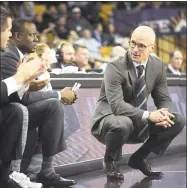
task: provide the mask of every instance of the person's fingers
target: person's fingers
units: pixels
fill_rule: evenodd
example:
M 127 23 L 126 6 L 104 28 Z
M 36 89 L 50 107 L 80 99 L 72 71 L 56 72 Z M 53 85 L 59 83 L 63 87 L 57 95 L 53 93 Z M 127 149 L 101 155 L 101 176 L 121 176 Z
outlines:
M 174 118 L 175 117 L 172 113 L 168 112 L 168 108 L 163 108 L 159 110 L 161 111 L 160 112 L 163 114 L 165 114 L 171 118 Z
M 158 111 L 160 111 L 160 112 L 163 116 L 167 115 L 167 111 L 166 111 L 162 109 Z
M 167 116 L 159 116 L 158 119 L 159 122 L 163 122 L 163 121 L 167 120 Z
M 169 124 L 174 125 L 175 124 L 169 117 L 168 120 L 167 120 Z
M 175 118 L 175 116 L 171 113 L 168 112 L 168 116 L 171 118 Z
M 165 120 L 165 121 L 160 122 L 155 124 L 157 126 L 171 127 L 172 126 L 169 122 Z
M 169 126 L 166 125 L 166 121 L 158 123 L 157 123 L 154 125 L 166 128 Z

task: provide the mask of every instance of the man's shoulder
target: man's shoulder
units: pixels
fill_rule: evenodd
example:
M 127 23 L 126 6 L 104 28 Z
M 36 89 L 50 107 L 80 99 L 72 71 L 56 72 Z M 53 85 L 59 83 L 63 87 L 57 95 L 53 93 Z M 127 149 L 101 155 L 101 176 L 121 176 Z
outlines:
M 118 67 L 125 66 L 127 64 L 127 60 L 125 56 L 124 57 L 116 56 L 117 57 L 113 57 L 109 62 L 110 65 L 114 65 Z
M 154 55 L 150 55 L 149 58 L 149 60 L 153 62 L 158 65 L 163 65 L 163 62 L 162 61 L 158 56 Z
M 16 47 L 8 47 L 5 51 L 1 53 L 1 57 L 6 59 L 7 58 L 13 58 L 17 60 L 18 58 L 19 60 L 19 57 Z

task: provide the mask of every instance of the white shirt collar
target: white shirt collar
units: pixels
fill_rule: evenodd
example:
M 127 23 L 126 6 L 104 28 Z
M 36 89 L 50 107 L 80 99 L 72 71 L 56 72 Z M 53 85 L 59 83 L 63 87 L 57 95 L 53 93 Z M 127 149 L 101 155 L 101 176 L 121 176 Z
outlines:
M 146 61 L 140 64 L 141 63 L 137 63 L 133 61 L 133 63 L 135 67 L 135 68 L 140 65 L 143 65 L 145 70 L 148 60 L 146 60 Z
M 24 59 L 24 55 L 16 46 L 16 48 L 18 51 L 21 61 Z
M 180 77 L 181 73 L 179 70 L 175 70 L 171 65 L 170 63 L 168 66 L 168 67 L 174 75 L 179 75 Z
M 137 63 L 133 61 L 134 67 L 135 67 L 136 75 L 137 76 L 138 76 L 138 72 L 136 67 L 140 65 L 143 65 L 144 67 L 144 74 L 145 72 L 148 59 L 147 61 L 146 59 L 146 61 L 140 64 L 141 63 Z

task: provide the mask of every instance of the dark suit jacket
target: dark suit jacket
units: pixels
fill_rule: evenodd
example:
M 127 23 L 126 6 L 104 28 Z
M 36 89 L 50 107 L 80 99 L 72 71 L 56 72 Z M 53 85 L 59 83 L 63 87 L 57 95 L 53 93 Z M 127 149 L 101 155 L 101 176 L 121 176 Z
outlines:
M 173 74 L 173 73 L 168 67 L 167 65 L 166 72 L 168 74 Z
M 166 73 L 169 75 L 180 76 L 175 74 L 169 69 L 168 65 L 166 65 L 166 66 Z M 180 71 L 182 75 L 184 73 Z
M 0 100 L 0 106 L 1 106 L 6 103 L 7 103 L 9 99 L 8 94 L 8 92 L 6 84 L 3 82 L 2 83 L 3 78 L 1 73 L 0 77 L 1 81 L 1 85 L 0 96 L 1 97 Z M 2 70 L 1 66 L 2 68 L 1 62 L 0 60 L 0 73 L 2 72 L 1 68 Z M 1 53 L 2 53 L 0 50 L 0 55 L 1 57 Z
M 8 97 L 8 93 L 6 84 L 3 82 L 1 82 L 1 92 L 0 90 L 1 94 L 0 93 L 1 98 L 0 103 L 2 107 L 2 104 L 7 103 L 9 99 Z
M 14 45 L 10 44 L 9 47 L 6 52 L 1 53 L 1 73 L 2 79 L 4 79 L 14 75 L 17 71 L 18 64 L 17 66 L 17 64 L 20 58 L 18 51 Z M 31 92 L 27 91 L 23 96 L 22 100 L 19 99 L 17 92 L 11 95 L 10 96 L 11 101 L 14 102 L 19 102 L 25 105 L 28 105 L 41 100 L 52 98 L 58 98 L 58 93 L 55 91 L 43 91 Z
M 1 59 L 0 62 L 0 71 L 1 75 L 0 73 L 1 85 L 1 92 L 0 90 L 1 94 L 0 92 L 1 99 L 0 101 L 1 107 L 6 104 L 11 102 L 15 102 L 19 100 L 19 95 L 18 97 L 17 93 L 12 94 L 12 96 L 10 97 L 8 96 L 8 92 L 6 84 L 1 80 L 6 79 L 3 77 L 3 73 L 4 67 L 2 63 L 2 55 L 5 53 L 1 51 L 0 54 Z M 8 78 L 12 76 L 12 75 L 10 76 L 5 77 Z
M 61 69 L 62 69 L 62 68 L 59 62 L 51 64 L 51 68 L 54 69 L 58 68 Z
M 2 121 L 2 108 L 7 104 L 12 102 L 19 101 L 19 95 L 18 97 L 17 93 L 12 94 L 12 97 L 9 97 L 8 95 L 8 91 L 7 86 L 3 81 L 2 83 L 3 78 L 2 71 L 2 61 L 0 61 L 0 79 L 1 83 L 0 94 L 0 125 Z M 0 54 L 0 58 L 3 52 L 1 50 Z
M 96 106 L 92 121 L 92 128 L 91 130 L 93 135 L 98 138 L 101 132 L 102 126 L 103 125 L 101 121 L 104 117 L 110 115 L 110 114 L 126 116 L 130 118 L 133 122 L 134 126 L 139 125 L 139 122 L 141 122 L 144 111 L 141 109 L 136 108 L 135 99 L 136 74 L 134 65 L 128 51 L 124 57 L 120 57 L 116 60 L 115 60 L 108 64 L 104 76 L 104 80 L 101 87 L 100 96 Z M 147 96 L 152 95 L 155 104 L 158 109 L 165 107 L 170 109 L 171 105 L 171 100 L 168 92 L 166 76 L 163 63 L 157 58 L 153 56 L 150 56 L 147 63 L 146 70 L 146 80 Z M 141 125 L 137 127 L 139 127 L 138 133 L 140 133 L 142 129 L 145 125 Z

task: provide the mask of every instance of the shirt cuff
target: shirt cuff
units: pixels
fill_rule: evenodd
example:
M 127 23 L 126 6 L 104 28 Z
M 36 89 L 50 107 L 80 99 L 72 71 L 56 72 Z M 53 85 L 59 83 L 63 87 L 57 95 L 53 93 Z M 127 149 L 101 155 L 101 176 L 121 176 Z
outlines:
M 149 114 L 149 111 L 145 111 L 143 114 L 142 119 L 143 123 L 147 123 Z
M 57 91 L 59 101 L 60 99 L 61 101 L 61 95 L 60 91 Z
M 2 80 L 6 85 L 7 86 L 8 96 L 17 91 L 21 89 L 23 86 L 22 84 L 17 84 L 16 80 L 15 79 L 13 75 L 12 77 L 10 77 L 6 79 Z
M 18 94 L 20 99 L 22 100 L 24 93 L 29 89 L 29 85 L 25 85 L 25 86 L 21 88 L 21 89 L 17 91 Z

